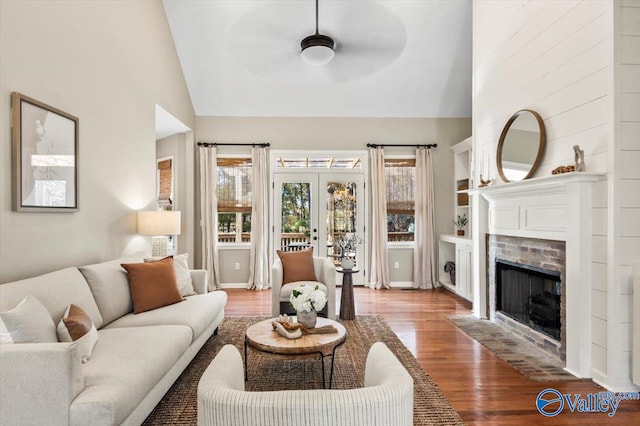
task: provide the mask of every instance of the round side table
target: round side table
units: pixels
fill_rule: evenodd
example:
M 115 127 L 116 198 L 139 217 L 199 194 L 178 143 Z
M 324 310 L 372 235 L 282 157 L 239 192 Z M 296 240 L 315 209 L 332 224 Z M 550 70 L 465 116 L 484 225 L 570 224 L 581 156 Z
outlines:
M 354 296 L 353 293 L 353 282 L 352 275 L 359 272 L 359 268 L 345 269 L 341 267 L 337 267 L 336 269 L 338 273 L 342 273 L 343 275 L 341 295 L 341 300 L 339 318 L 343 320 L 354 320 L 356 316 Z

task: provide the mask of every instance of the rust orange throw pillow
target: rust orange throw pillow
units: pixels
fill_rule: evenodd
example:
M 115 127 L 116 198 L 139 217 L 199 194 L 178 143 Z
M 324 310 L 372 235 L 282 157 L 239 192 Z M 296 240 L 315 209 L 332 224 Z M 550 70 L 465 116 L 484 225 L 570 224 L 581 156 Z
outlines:
M 124 264 L 120 265 L 128 272 L 128 279 L 134 307 L 134 314 L 140 313 L 182 301 L 183 299 L 177 283 L 172 257 L 168 257 L 159 261 L 150 263 L 140 263 Z
M 313 258 L 313 248 L 309 248 L 304 250 L 291 252 L 277 251 L 277 253 L 283 265 L 283 280 L 282 284 L 299 281 L 316 281 Z

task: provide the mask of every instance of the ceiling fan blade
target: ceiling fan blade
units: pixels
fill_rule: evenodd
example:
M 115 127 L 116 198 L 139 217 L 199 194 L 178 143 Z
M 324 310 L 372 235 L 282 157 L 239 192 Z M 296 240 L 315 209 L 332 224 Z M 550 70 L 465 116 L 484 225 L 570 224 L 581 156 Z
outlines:
M 314 78 L 322 77 L 331 80 L 348 80 L 362 77 L 384 68 L 393 62 L 402 52 L 406 43 L 407 35 L 403 24 L 394 12 L 376 2 L 344 1 L 321 5 L 319 24 L 320 33 L 331 37 L 336 41 L 335 56 L 331 62 L 320 69 L 310 69 L 311 65 L 304 63 L 300 58 L 300 41 L 314 32 L 313 20 L 315 11 L 307 6 L 306 2 L 287 2 L 279 3 L 286 5 L 288 16 L 300 16 L 300 19 L 282 21 L 283 8 L 271 4 L 255 8 L 243 16 L 233 25 L 229 34 L 228 45 L 233 58 L 251 72 L 264 75 L 298 70 Z
M 279 70 L 287 66 L 298 56 L 300 50 L 297 32 L 288 26 L 279 25 L 277 18 L 270 8 L 262 7 L 240 18 L 233 26 L 229 34 L 228 45 L 233 58 L 249 70 L 258 74 L 268 74 Z

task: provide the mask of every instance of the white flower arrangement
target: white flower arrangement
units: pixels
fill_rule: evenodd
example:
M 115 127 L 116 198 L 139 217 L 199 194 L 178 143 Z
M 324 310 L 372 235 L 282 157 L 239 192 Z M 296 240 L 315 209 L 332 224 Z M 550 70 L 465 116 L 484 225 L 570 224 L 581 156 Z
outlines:
M 326 294 L 320 290 L 318 284 L 314 287 L 304 284 L 303 284 L 293 289 L 290 299 L 290 302 L 293 308 L 298 312 L 304 312 L 319 311 L 323 309 L 327 302 Z

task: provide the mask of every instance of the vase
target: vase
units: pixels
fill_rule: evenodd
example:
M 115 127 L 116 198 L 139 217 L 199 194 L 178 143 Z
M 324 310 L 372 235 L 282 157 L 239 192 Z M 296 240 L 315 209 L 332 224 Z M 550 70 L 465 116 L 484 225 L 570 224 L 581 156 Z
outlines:
M 465 235 L 465 231 L 463 229 L 459 229 L 458 231 L 457 229 L 457 235 L 459 236 L 463 236 Z
M 317 320 L 317 312 L 315 311 L 303 312 L 298 311 L 300 312 L 297 312 L 297 322 L 301 324 L 302 324 L 308 328 L 314 328 L 316 324 Z
M 348 258 L 343 258 L 341 261 L 341 267 L 346 270 L 350 270 L 353 269 L 354 265 L 354 261 L 352 259 Z

